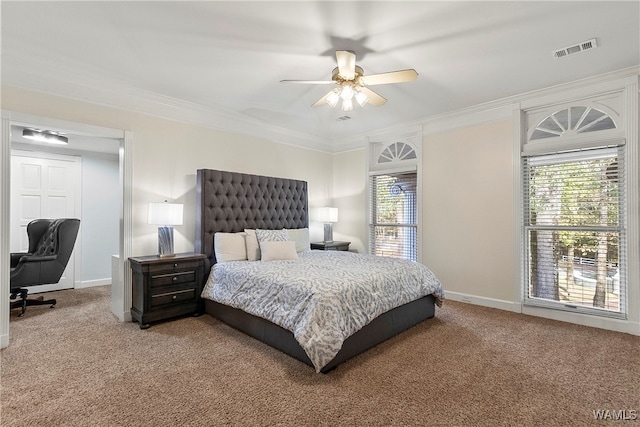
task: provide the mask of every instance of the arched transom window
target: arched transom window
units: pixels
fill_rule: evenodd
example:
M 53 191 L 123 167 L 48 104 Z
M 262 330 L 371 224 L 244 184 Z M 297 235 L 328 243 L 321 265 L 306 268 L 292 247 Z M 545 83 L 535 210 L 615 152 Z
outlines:
M 600 110 L 592 107 L 584 106 L 575 106 L 555 112 L 544 118 L 535 128 L 531 136 L 530 140 L 536 140 L 548 138 L 567 136 L 575 134 L 611 129 L 615 129 L 616 125 L 611 116 Z
M 402 160 L 416 159 L 417 158 L 415 150 L 408 144 L 403 142 L 394 142 L 386 147 L 381 153 L 378 158 L 378 164 L 387 163 Z

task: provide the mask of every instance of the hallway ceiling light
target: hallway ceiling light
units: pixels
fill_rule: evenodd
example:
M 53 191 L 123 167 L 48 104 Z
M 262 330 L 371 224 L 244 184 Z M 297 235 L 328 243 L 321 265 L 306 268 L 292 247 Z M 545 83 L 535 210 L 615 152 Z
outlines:
M 29 129 L 24 129 L 22 135 L 25 138 L 37 141 L 42 142 L 53 144 L 59 144 L 61 145 L 68 144 L 68 138 L 56 132 L 43 130 Z

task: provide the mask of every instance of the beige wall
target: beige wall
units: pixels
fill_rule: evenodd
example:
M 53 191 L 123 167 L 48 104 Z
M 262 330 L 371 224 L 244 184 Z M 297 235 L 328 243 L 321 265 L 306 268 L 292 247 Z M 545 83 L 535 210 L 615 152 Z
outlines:
M 334 240 L 351 241 L 350 249 L 362 253 L 367 251 L 367 205 L 366 184 L 367 171 L 366 166 L 366 149 L 359 149 L 346 152 L 335 154 L 333 158 L 333 203 L 339 210 L 339 221 L 334 226 Z
M 422 186 L 422 220 L 423 262 L 432 269 L 442 282 L 446 291 L 516 303 L 517 261 L 517 249 L 514 244 L 513 179 L 513 134 L 511 120 L 476 125 L 423 137 Z M 366 149 L 334 154 L 334 200 L 340 211 L 340 219 L 334 230 L 335 238 L 351 240 L 360 251 L 365 251 L 367 246 L 366 185 Z
M 198 168 L 210 168 L 307 180 L 310 209 L 331 203 L 340 209 L 340 218 L 334 229 L 334 239 L 352 241 L 352 249 L 365 253 L 367 246 L 366 149 L 358 149 L 333 155 L 248 136 L 219 131 L 78 101 L 12 88 L 2 88 L 2 109 L 45 117 L 131 131 L 134 136 L 133 165 L 133 255 L 154 254 L 157 248 L 157 234 L 154 226 L 146 224 L 147 202 L 166 200 L 185 204 L 184 225 L 175 227 L 175 251 L 193 251 L 195 228 L 195 173 Z M 447 291 L 507 301 L 514 301 L 515 260 L 516 254 L 513 237 L 513 210 L 512 123 L 508 120 L 472 126 L 437 134 L 426 135 L 423 139 L 423 261 L 438 275 Z M 311 221 L 311 240 L 322 240 L 322 224 Z
M 443 133 L 423 136 L 423 260 L 440 279 L 447 291 L 506 301 L 514 301 L 514 286 L 517 250 L 514 241 L 513 134 L 511 121 L 507 120 L 466 127 Z
M 334 229 L 335 239 L 351 241 L 353 249 L 363 253 L 367 247 L 367 149 L 358 149 L 334 155 L 277 143 L 273 141 L 203 128 L 93 104 L 12 88 L 2 87 L 2 109 L 55 119 L 132 131 L 134 136 L 133 165 L 133 255 L 153 254 L 157 251 L 156 228 L 146 224 L 147 202 L 166 199 L 185 203 L 185 225 L 176 227 L 176 252 L 193 250 L 195 206 L 195 173 L 198 168 L 213 168 L 307 180 L 309 184 L 309 205 L 311 209 L 331 203 L 340 209 L 340 218 Z M 517 218 L 514 205 L 514 124 L 509 118 L 425 135 L 422 148 L 422 261 L 434 271 L 449 294 L 471 302 L 519 311 L 519 261 L 514 222 Z M 632 295 L 630 311 L 634 323 L 602 326 L 600 320 L 561 312 L 536 310 L 533 314 L 595 326 L 637 332 L 637 300 Z M 322 240 L 322 224 L 311 221 L 311 240 Z M 631 282 L 631 292 L 638 295 Z
M 196 169 L 201 168 L 210 168 L 306 180 L 308 182 L 310 207 L 326 205 L 330 200 L 332 190 L 331 185 L 332 155 L 325 153 L 296 147 L 262 139 L 219 131 L 78 101 L 12 88 L 2 87 L 2 109 L 55 119 L 132 131 L 134 136 L 133 163 L 133 256 L 157 253 L 157 228 L 146 223 L 147 202 L 167 200 L 184 203 L 184 225 L 175 227 L 175 252 L 192 251 L 194 246 L 195 224 L 195 197 Z M 317 240 L 322 238 L 322 224 L 311 223 L 311 238 Z

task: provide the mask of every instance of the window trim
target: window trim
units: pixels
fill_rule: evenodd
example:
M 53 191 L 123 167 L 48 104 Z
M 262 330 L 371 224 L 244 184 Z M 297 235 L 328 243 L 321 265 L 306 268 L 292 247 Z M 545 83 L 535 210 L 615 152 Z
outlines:
M 365 207 L 367 218 L 364 222 L 364 232 L 366 237 L 366 253 L 371 253 L 371 242 L 369 237 L 371 212 L 370 210 L 371 202 L 370 176 L 390 173 L 417 172 L 416 216 L 417 220 L 417 240 L 416 244 L 417 262 L 423 263 L 423 212 L 422 157 L 422 143 L 423 133 L 421 125 L 409 129 L 401 130 L 391 133 L 385 133 L 377 135 L 371 135 L 367 137 L 367 165 L 365 184 L 366 205 Z M 377 163 L 377 159 L 384 148 L 396 142 L 402 142 L 411 146 L 417 155 L 414 159 L 408 159 L 385 163 Z
M 628 319 L 629 302 L 628 277 L 627 271 L 629 260 L 626 249 L 627 241 L 627 228 L 628 218 L 626 214 L 626 207 L 628 203 L 628 190 L 626 186 L 627 173 L 626 168 L 626 152 L 623 140 L 614 146 L 604 146 L 596 148 L 586 148 L 569 152 L 538 153 L 530 155 L 522 153 L 520 164 L 520 173 L 522 182 L 521 205 L 521 215 L 520 222 L 522 226 L 522 263 L 523 267 L 522 284 L 522 304 L 526 306 L 545 308 L 624 320 Z M 612 231 L 619 233 L 619 251 L 625 255 L 620 257 L 619 269 L 620 273 L 621 292 L 619 297 L 620 311 L 618 312 L 577 304 L 571 304 L 560 300 L 556 301 L 530 296 L 528 289 L 530 285 L 529 271 L 531 266 L 529 255 L 530 241 L 530 230 L 560 231 L 565 230 L 605 232 Z M 564 159 L 574 162 L 596 158 L 604 157 L 607 153 L 614 154 L 616 158 L 621 158 L 625 161 L 622 167 L 623 176 L 621 188 L 625 189 L 624 196 L 619 201 L 619 226 L 577 226 L 529 224 L 526 217 L 528 185 L 524 180 L 524 176 L 527 170 L 525 163 L 532 159 L 535 166 L 558 163 Z M 554 157 L 551 162 L 540 159 L 536 161 L 535 157 L 549 157 Z
M 527 141 L 527 119 L 529 114 L 537 114 L 544 110 L 550 111 L 559 105 L 602 96 L 607 99 L 611 99 L 612 95 L 619 96 L 619 101 L 616 105 L 622 119 L 618 132 L 608 132 L 602 137 L 614 136 L 626 138 L 627 208 L 628 219 L 627 228 L 627 256 L 629 260 L 640 259 L 640 195 L 640 143 L 639 139 L 640 75 L 633 73 L 633 75 L 614 76 L 599 80 L 593 84 L 589 83 L 571 85 L 562 91 L 554 90 L 535 98 L 528 98 L 512 104 L 513 136 L 512 164 L 513 168 L 513 240 L 519 256 L 514 258 L 512 295 L 513 301 L 520 303 L 513 310 L 530 315 L 588 326 L 601 328 L 640 336 L 640 263 L 630 263 L 627 267 L 627 288 L 628 320 L 623 320 L 522 305 L 522 283 L 525 272 L 523 267 L 524 251 L 522 239 L 522 202 L 521 197 L 522 179 L 520 167 L 521 150 Z

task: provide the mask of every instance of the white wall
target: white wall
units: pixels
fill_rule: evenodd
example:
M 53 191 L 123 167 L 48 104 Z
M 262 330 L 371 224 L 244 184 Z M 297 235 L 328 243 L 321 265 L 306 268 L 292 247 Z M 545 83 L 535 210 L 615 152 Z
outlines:
M 82 222 L 81 244 L 82 252 L 82 274 L 79 286 L 87 286 L 111 283 L 111 256 L 118 253 L 119 243 L 119 209 L 121 201 L 119 185 L 119 161 L 116 155 L 86 153 L 82 155 L 82 199 L 81 212 Z
M 209 168 L 306 180 L 308 184 L 310 208 L 326 205 L 332 198 L 332 158 L 330 154 L 283 144 L 274 141 L 220 131 L 75 100 L 11 87 L 2 87 L 2 107 L 6 110 L 114 129 L 130 130 L 134 135 L 132 192 L 133 214 L 133 256 L 157 253 L 157 227 L 147 224 L 147 207 L 149 202 L 168 200 L 184 204 L 184 225 L 175 227 L 175 252 L 191 252 L 194 247 L 195 225 L 195 197 L 196 169 Z M 311 240 L 322 240 L 322 224 L 311 223 Z

